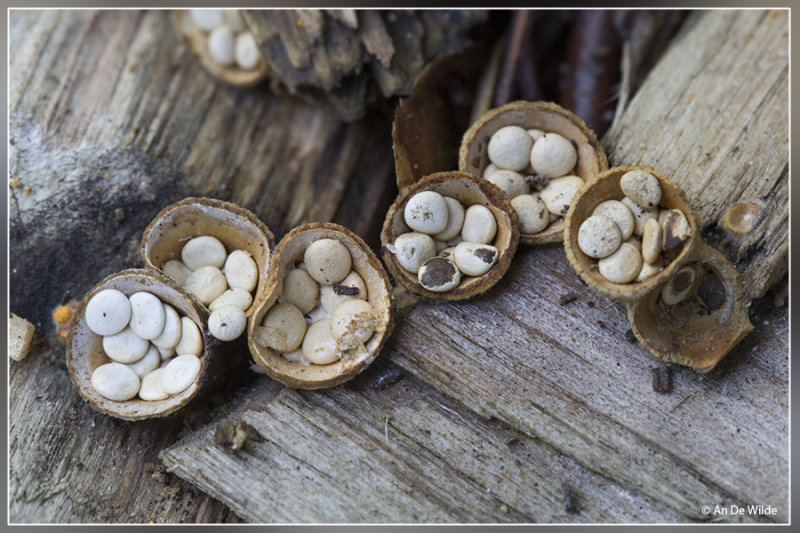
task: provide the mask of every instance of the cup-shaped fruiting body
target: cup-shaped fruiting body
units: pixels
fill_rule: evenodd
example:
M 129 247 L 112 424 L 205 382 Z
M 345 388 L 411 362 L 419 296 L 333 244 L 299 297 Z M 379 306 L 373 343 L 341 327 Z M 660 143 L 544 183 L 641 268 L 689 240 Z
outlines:
M 517 215 L 503 191 L 494 184 L 460 171 L 433 173 L 403 189 L 388 211 L 381 234 L 382 256 L 394 279 L 409 291 L 426 298 L 445 300 L 461 300 L 483 293 L 494 285 L 507 270 L 518 245 L 519 231 Z M 467 240 L 465 233 L 478 241 L 489 240 L 490 246 L 481 248 L 478 252 L 486 257 L 490 268 L 480 275 L 462 275 L 455 287 L 444 290 L 440 287 L 453 285 L 454 274 L 451 268 L 424 269 L 423 272 L 442 272 L 441 280 L 432 280 L 435 290 L 428 290 L 422 284 L 418 271 L 411 271 L 403 266 L 402 250 L 397 247 L 398 239 L 407 235 L 416 236 L 405 222 L 405 207 L 419 192 L 432 191 L 446 198 L 455 198 L 465 207 L 465 213 L 461 235 L 456 240 Z M 435 256 L 430 249 L 428 256 L 420 261 L 418 267 Z M 486 250 L 493 247 L 495 251 L 490 259 Z M 429 237 L 420 233 L 420 238 Z M 442 263 L 439 267 L 448 267 Z
M 607 296 L 624 301 L 636 300 L 674 276 L 691 252 L 699 238 L 698 223 L 681 190 L 664 175 L 649 167 L 620 166 L 610 169 L 602 173 L 578 192 L 567 215 L 565 223 L 564 244 L 566 255 L 581 278 L 589 285 Z M 638 271 L 631 281 L 614 282 L 604 276 L 596 264 L 617 251 L 622 243 L 629 242 L 630 220 L 615 213 L 624 204 L 625 194 L 620 184 L 621 178 L 633 172 L 644 173 L 657 179 L 660 188 L 659 209 L 665 211 L 675 210 L 682 213 L 689 227 L 689 232 L 680 245 L 678 253 L 661 271 L 641 281 L 635 281 Z M 655 259 L 651 250 L 644 250 L 649 258 Z M 625 231 L 620 231 L 617 219 L 621 221 Z M 616 278 L 612 279 L 627 279 L 624 275 Z M 650 245 L 650 232 L 646 243 Z
M 392 330 L 394 308 L 389 277 L 378 258 L 360 237 L 340 225 L 329 223 L 311 223 L 293 229 L 275 247 L 265 298 L 260 301 L 248 321 L 248 341 L 254 361 L 271 377 L 292 388 L 313 389 L 329 387 L 345 382 L 366 368 L 378 354 Z M 343 335 L 336 339 L 336 331 L 332 331 L 330 316 L 350 300 L 339 301 L 336 297 L 351 295 L 355 299 L 363 299 L 362 289 L 366 290 L 366 301 L 369 305 L 369 336 Z M 349 254 L 349 274 L 341 279 L 338 272 L 343 249 Z M 309 326 L 299 320 L 308 315 Z M 314 272 L 306 271 L 309 261 Z M 325 265 L 329 257 L 335 264 Z M 327 296 L 328 289 L 336 291 Z
M 579 191 L 566 217 L 564 235 L 564 247 L 568 260 L 581 278 L 591 287 L 625 305 L 632 330 L 639 341 L 652 353 L 664 361 L 685 365 L 702 372 L 710 371 L 752 328 L 746 311 L 749 304 L 744 292 L 746 282 L 720 253 L 709 246 L 700 238 L 698 221 L 680 189 L 664 175 L 649 167 L 639 166 L 624 166 L 608 169 Z M 635 176 L 641 173 L 656 178 L 660 192 L 657 205 L 636 210 L 637 204 L 627 199 L 620 183 L 623 176 Z M 619 206 L 616 201 L 628 206 L 634 216 L 641 213 L 640 229 L 626 239 L 619 230 L 612 238 L 622 242 L 607 256 L 601 245 L 607 241 L 587 243 L 588 234 L 599 239 L 602 228 L 621 224 L 629 232 L 631 221 L 617 213 Z M 644 183 L 650 195 L 642 194 L 637 200 L 648 203 L 655 201 L 656 195 L 648 177 Z M 667 247 L 661 229 L 666 223 L 674 236 Z M 587 251 L 596 253 L 600 258 L 592 257 Z M 670 215 L 676 221 L 669 226 Z
M 270 70 L 266 59 L 258 48 L 258 44 L 246 27 L 246 23 L 236 10 L 175 10 L 173 14 L 173 24 L 181 35 L 187 42 L 204 67 L 214 76 L 237 87 L 244 88 L 252 87 L 267 78 Z
M 142 239 L 141 254 L 144 265 L 149 268 L 163 269 L 164 273 L 186 286 L 193 298 L 203 305 L 211 306 L 219 298 L 225 298 L 227 304 L 236 303 L 238 308 L 242 301 L 248 305 L 243 310 L 247 317 L 251 314 L 258 299 L 263 297 L 266 288 L 273 236 L 269 229 L 251 212 L 233 203 L 207 198 L 187 198 L 162 210 L 145 229 Z M 250 298 L 227 291 L 240 291 L 255 286 Z M 193 266 L 203 265 L 195 270 L 189 270 L 184 260 Z M 223 302 L 218 302 L 212 311 L 220 307 Z
M 519 129 L 526 130 L 532 142 L 529 147 L 526 141 L 519 143 L 527 147 L 529 166 L 516 171 L 531 181 L 533 186 L 530 190 L 534 198 L 511 195 L 522 199 L 514 202 L 522 212 L 519 217 L 522 228 L 519 241 L 526 244 L 539 244 L 561 242 L 563 235 L 563 217 L 565 209 L 577 189 L 569 176 L 576 176 L 587 182 L 608 168 L 606 155 L 595 133 L 578 117 L 569 111 L 553 103 L 516 101 L 486 112 L 473 124 L 463 136 L 459 154 L 459 169 L 481 178 L 489 179 L 486 169 L 492 164 L 490 157 L 490 142 L 496 144 L 495 134 L 501 130 L 510 134 L 500 137 L 514 139 Z M 557 208 L 547 205 L 554 218 L 545 223 L 537 190 L 541 190 L 550 204 L 563 200 Z M 509 183 L 508 190 L 518 192 L 522 189 L 515 181 L 513 176 L 504 176 L 491 179 L 503 187 L 500 181 Z M 501 153 L 519 167 L 514 155 L 509 156 Z M 545 183 L 550 181 L 554 184 L 548 189 Z M 558 174 L 546 177 L 543 172 Z M 535 162 L 538 169 L 530 167 Z M 498 149 L 493 146 L 492 152 Z
M 220 341 L 210 335 L 208 327 L 208 311 L 171 280 L 157 271 L 138 269 L 130 269 L 112 275 L 103 280 L 87 293 L 76 312 L 67 342 L 66 361 L 71 378 L 82 396 L 99 412 L 127 420 L 139 420 L 166 416 L 177 411 L 219 382 L 232 361 L 229 354 L 219 358 Z M 87 317 L 87 309 L 95 296 L 104 292 L 108 294 L 121 294 L 129 298 L 137 294 L 144 294 L 157 299 L 185 320 L 196 326 L 202 345 L 198 354 L 191 354 L 199 360 L 200 368 L 189 384 L 183 383 L 176 394 L 155 396 L 150 395 L 150 386 L 139 389 L 140 379 L 151 373 L 162 362 L 156 345 L 149 341 L 143 341 L 150 349 L 143 355 L 133 353 L 136 347 L 132 346 L 129 326 L 114 335 L 102 335 L 94 332 Z M 171 344 L 169 329 L 173 327 L 171 319 L 165 321 L 162 331 L 166 336 L 153 339 L 165 345 Z M 111 353 L 120 360 L 111 359 L 107 352 Z M 132 363 L 128 362 L 130 357 L 137 360 Z
M 722 253 L 700 240 L 693 249 L 687 261 L 675 275 L 639 299 L 627 304 L 627 316 L 636 337 L 646 349 L 664 361 L 688 366 L 700 372 L 709 372 L 741 340 L 753 329 L 748 313 L 750 301 L 746 294 L 747 280 L 739 275 Z

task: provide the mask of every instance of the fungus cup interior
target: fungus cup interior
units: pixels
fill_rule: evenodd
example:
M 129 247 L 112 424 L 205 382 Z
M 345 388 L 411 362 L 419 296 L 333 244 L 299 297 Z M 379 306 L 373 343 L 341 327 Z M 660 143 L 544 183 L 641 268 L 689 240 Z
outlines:
M 503 127 L 515 125 L 528 129 L 538 129 L 559 134 L 577 145 L 578 159 L 574 173 L 587 182 L 608 168 L 607 157 L 595 133 L 575 114 L 553 103 L 516 101 L 486 112 L 471 126 L 463 136 L 459 153 L 459 170 L 468 172 L 480 178 L 490 162 L 488 155 L 488 141 L 495 132 Z M 529 244 L 539 244 L 562 241 L 563 226 L 556 221 L 537 234 L 521 234 L 520 241 Z
M 353 377 L 369 365 L 376 357 L 392 329 L 393 305 L 388 275 L 375 255 L 361 238 L 342 226 L 329 223 L 311 223 L 294 229 L 283 238 L 275 248 L 274 261 L 275 266 L 271 272 L 267 294 L 248 321 L 248 342 L 256 363 L 265 368 L 271 377 L 292 388 L 314 389 L 334 386 Z M 334 239 L 342 243 L 350 253 L 352 260 L 352 267 L 363 279 L 367 288 L 367 299 L 376 314 L 375 332 L 365 344 L 366 351 L 327 365 L 305 365 L 288 361 L 277 352 L 268 347 L 255 342 L 255 329 L 261 325 L 267 313 L 281 296 L 284 278 L 297 262 L 302 262 L 306 248 L 312 243 L 321 239 Z
M 208 378 L 212 350 L 219 343 L 209 334 L 207 326 L 207 312 L 187 297 L 185 293 L 165 276 L 141 269 L 130 269 L 107 277 L 87 293 L 76 312 L 67 345 L 67 365 L 72 379 L 83 397 L 96 409 L 103 413 L 127 420 L 137 420 L 165 416 L 178 410 L 194 397 Z M 146 291 L 158 297 L 162 302 L 170 305 L 182 316 L 188 317 L 197 324 L 202 334 L 204 344 L 200 372 L 196 380 L 185 390 L 164 400 L 146 401 L 137 397 L 126 401 L 114 401 L 101 396 L 91 384 L 91 377 L 94 370 L 101 365 L 113 362 L 105 353 L 102 344 L 103 337 L 92 332 L 87 326 L 85 314 L 87 304 L 93 296 L 104 289 L 116 289 L 128 296 L 140 291 Z
M 189 10 L 174 10 L 173 15 L 173 23 L 179 32 L 188 42 L 191 48 L 202 64 L 213 76 L 240 88 L 251 88 L 269 76 L 269 67 L 264 56 L 260 53 L 259 62 L 254 69 L 249 70 L 241 69 L 235 65 L 229 66 L 222 65 L 213 59 L 208 48 L 208 32 L 205 32 L 194 23 Z M 248 24 L 243 19 L 243 24 Z
M 579 275 L 588 285 L 609 297 L 626 301 L 633 301 L 654 290 L 670 279 L 687 260 L 699 239 L 696 218 L 686 202 L 679 188 L 667 178 L 650 167 L 632 166 L 623 166 L 607 170 L 585 185 L 578 191 L 565 218 L 564 241 L 565 251 L 570 262 Z M 597 260 L 585 255 L 578 245 L 578 233 L 581 225 L 592 213 L 599 204 L 608 200 L 620 200 L 625 196 L 619 185 L 619 181 L 623 174 L 634 169 L 640 169 L 650 173 L 658 179 L 661 186 L 662 196 L 659 205 L 668 209 L 679 209 L 685 214 L 691 229 L 691 235 L 681 246 L 679 254 L 660 272 L 642 281 L 623 284 L 614 283 L 606 279 L 592 266 Z
M 398 198 L 389 209 L 381 235 L 383 257 L 393 276 L 407 289 L 415 293 L 432 299 L 455 300 L 465 299 L 485 291 L 494 285 L 507 270 L 518 245 L 519 233 L 517 216 L 502 190 L 490 182 L 476 178 L 464 172 L 455 171 L 432 174 L 403 190 Z M 493 214 L 497 223 L 497 233 L 492 243 L 498 250 L 498 258 L 496 264 L 483 276 L 464 276 L 458 286 L 448 292 L 433 292 L 426 289 L 420 284 L 416 274 L 406 271 L 397 260 L 394 254 L 386 250 L 386 245 L 393 243 L 398 235 L 412 231 L 405 222 L 404 215 L 405 206 L 411 197 L 424 190 L 432 190 L 442 195 L 454 198 L 461 202 L 466 208 L 475 204 L 486 206 Z
M 628 316 L 635 335 L 648 350 L 671 362 L 689 366 L 703 373 L 711 370 L 727 352 L 752 330 L 746 311 L 738 309 L 741 303 L 736 284 L 741 283 L 735 275 L 731 277 L 729 272 L 723 272 L 714 264 L 699 259 L 688 263 L 699 274 L 694 289 L 683 301 L 671 306 L 663 303 L 660 298 L 660 287 L 646 295 L 629 309 Z
M 181 251 L 186 242 L 197 236 L 208 235 L 219 239 L 225 246 L 228 254 L 237 249 L 248 251 L 256 262 L 259 274 L 259 279 L 253 297 L 253 304 L 245 311 L 246 317 L 251 314 L 259 297 L 264 294 L 267 282 L 273 236 L 267 227 L 249 211 L 235 204 L 214 199 L 204 198 L 189 198 L 163 209 L 147 227 L 143 235 L 141 253 L 144 265 L 159 270 L 166 261 L 181 258 Z

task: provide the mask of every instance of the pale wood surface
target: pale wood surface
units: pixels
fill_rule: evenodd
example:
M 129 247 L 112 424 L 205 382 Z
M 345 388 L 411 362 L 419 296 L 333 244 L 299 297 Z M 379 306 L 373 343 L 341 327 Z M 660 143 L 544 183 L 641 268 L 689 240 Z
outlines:
M 691 17 L 628 106 L 622 119 L 602 140 L 611 165 L 647 164 L 654 167 L 674 180 L 685 192 L 689 205 L 696 211 L 705 227 L 705 238 L 717 248 L 723 250 L 739 271 L 751 279 L 750 295 L 759 297 L 786 272 L 788 267 L 788 104 L 788 10 L 729 11 Z M 746 201 L 760 201 L 764 204 L 762 218 L 749 234 L 742 236 L 723 230 L 722 218 L 731 204 Z
M 206 404 L 166 420 L 128 424 L 94 413 L 70 384 L 49 315 L 65 294 L 77 299 L 106 274 L 138 264 L 138 240 L 145 225 L 162 207 L 189 194 L 206 194 L 235 201 L 253 210 L 278 235 L 307 220 L 335 220 L 374 242 L 394 192 L 388 113 L 350 124 L 296 100 L 232 89 L 211 80 L 173 33 L 166 13 L 43 12 L 11 14 L 11 177 L 22 181 L 11 197 L 11 310 L 37 324 L 37 343 L 26 361 L 10 365 L 10 518 L 12 522 L 371 521 L 594 521 L 651 522 L 704 520 L 700 506 L 757 503 L 778 507 L 778 515 L 736 519 L 785 522 L 788 518 L 788 449 L 787 436 L 788 326 L 786 310 L 761 302 L 756 329 L 708 376 L 676 368 L 672 395 L 653 392 L 649 368 L 660 364 L 641 347 L 624 340 L 628 326 L 620 307 L 579 283 L 559 247 L 522 248 L 505 278 L 484 297 L 456 304 L 420 304 L 402 316 L 386 349 L 374 366 L 350 385 L 319 392 L 291 392 L 264 377 L 210 398 Z M 698 47 L 698 33 L 709 35 L 719 57 L 760 46 L 769 51 L 778 46 L 758 28 L 786 22 L 773 14 L 703 13 L 677 42 Z M 636 150 L 657 150 L 653 124 L 626 120 L 641 107 L 634 98 L 618 135 L 607 137 L 613 162 L 635 163 Z M 221 417 L 247 420 L 267 437 L 228 457 L 209 438 Z M 757 253 L 779 276 L 781 242 L 788 229 L 779 204 L 754 233 L 776 241 Z M 775 139 L 756 136 L 756 147 L 740 145 L 780 191 L 787 179 L 772 159 L 787 156 L 767 151 Z M 786 128 L 787 116 L 771 110 L 780 104 L 781 84 L 757 97 L 771 111 L 758 115 L 749 131 Z M 649 163 L 667 173 L 705 152 L 657 152 Z M 689 62 L 662 62 L 652 75 L 669 68 L 686 85 L 696 78 L 679 74 Z M 398 367 L 409 373 L 382 390 L 371 385 Z M 574 490 L 577 513 L 566 512 L 562 481 Z M 150 474 L 159 456 L 175 475 Z M 738 122 L 740 114 L 719 111 L 715 120 Z M 575 291 L 576 301 L 561 307 L 559 296 Z M 745 187 L 736 199 L 749 199 L 753 189 Z M 113 218 L 117 206 L 125 211 L 123 220 Z M 720 158 L 719 175 L 731 177 Z
M 455 306 L 448 305 L 417 307 L 398 328 L 388 351 L 391 359 L 435 387 L 460 400 L 480 415 L 499 418 L 529 435 L 541 439 L 588 468 L 673 509 L 680 520 L 700 519 L 700 507 L 708 502 L 769 501 L 782 509 L 781 520 L 788 516 L 787 370 L 788 330 L 785 314 L 776 330 L 762 324 L 706 377 L 683 368 L 675 368 L 675 393 L 663 396 L 652 391 L 650 369 L 659 363 L 639 345 L 626 342 L 624 334 L 629 327 L 622 308 L 576 281 L 561 248 L 521 251 L 506 278 L 486 298 Z M 577 302 L 561 308 L 558 296 L 571 292 L 579 294 Z
M 293 391 L 265 381 L 247 397 L 247 404 L 229 416 L 232 421 L 244 420 L 262 434 L 266 441 L 250 443 L 235 455 L 228 455 L 213 444 L 213 424 L 165 451 L 162 456 L 168 468 L 229 503 L 238 515 L 255 522 L 398 522 L 559 522 L 669 520 L 672 515 L 667 508 L 640 499 L 614 482 L 592 473 L 544 442 L 531 438 L 496 420 L 484 419 L 384 360 L 348 385 L 321 392 Z M 565 483 L 574 494 L 577 513 L 565 509 Z M 376 387 L 387 374 L 398 381 Z
M 223 453 L 212 445 L 213 423 L 161 453 L 167 467 L 221 499 L 249 520 L 272 522 L 386 520 L 386 506 L 393 507 L 395 521 L 450 520 L 488 522 L 511 520 L 557 522 L 689 522 L 705 520 L 701 506 L 768 502 L 779 510 L 776 517 L 727 517 L 727 521 L 786 521 L 788 517 L 788 447 L 787 438 L 788 322 L 785 308 L 769 307 L 756 328 L 712 373 L 703 376 L 687 369 L 674 368 L 675 393 L 661 395 L 652 390 L 651 368 L 660 364 L 640 346 L 624 339 L 628 325 L 621 307 L 584 286 L 573 275 L 561 248 L 523 249 L 505 279 L 484 297 L 463 303 L 419 304 L 401 321 L 382 356 L 428 384 L 414 384 L 415 392 L 382 400 L 382 394 L 338 388 L 334 391 L 287 393 L 273 400 L 271 392 L 257 387 L 247 396 L 248 406 L 234 416 L 256 426 L 268 440 L 234 458 L 219 460 Z M 407 487 L 408 479 L 400 471 L 391 476 L 384 470 L 417 462 L 422 448 L 440 453 L 447 465 L 427 466 L 454 483 L 441 486 L 420 482 L 417 509 L 426 508 L 430 514 L 413 516 L 401 494 L 378 492 L 374 487 Z M 443 393 L 463 404 L 450 418 L 465 424 L 494 428 L 491 434 L 452 430 L 436 405 Z M 396 428 L 416 427 L 389 456 L 381 446 L 384 417 L 389 416 L 390 440 Z M 509 454 L 497 442 L 513 435 L 525 440 L 542 463 Z M 567 479 L 583 502 L 578 514 L 565 514 L 557 488 Z M 479 486 L 473 490 L 493 492 L 496 500 L 475 500 L 451 479 L 468 474 Z M 348 463 L 367 454 L 375 478 L 361 479 Z M 282 499 L 246 500 L 253 486 L 263 487 Z M 351 490 L 355 501 L 326 500 L 321 494 Z M 453 497 L 465 504 L 448 515 L 441 502 Z M 579 299 L 562 308 L 559 297 L 573 291 Z M 359 424 L 364 435 L 357 439 L 343 429 Z M 501 504 L 520 513 L 519 517 L 496 513 Z M 341 461 L 319 456 L 332 449 L 339 450 Z M 602 480 L 608 490 L 600 490 L 591 481 Z

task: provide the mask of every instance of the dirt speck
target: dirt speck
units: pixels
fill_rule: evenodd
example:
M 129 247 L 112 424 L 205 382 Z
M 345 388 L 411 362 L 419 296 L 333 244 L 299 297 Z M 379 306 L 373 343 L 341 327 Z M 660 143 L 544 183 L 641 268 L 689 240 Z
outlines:
M 651 367 L 652 381 L 652 387 L 655 392 L 666 394 L 671 393 L 673 390 L 672 374 L 670 368 L 665 366 Z
M 567 305 L 576 301 L 578 297 L 576 293 L 572 292 L 570 292 L 565 294 L 561 295 L 559 301 L 560 305 Z

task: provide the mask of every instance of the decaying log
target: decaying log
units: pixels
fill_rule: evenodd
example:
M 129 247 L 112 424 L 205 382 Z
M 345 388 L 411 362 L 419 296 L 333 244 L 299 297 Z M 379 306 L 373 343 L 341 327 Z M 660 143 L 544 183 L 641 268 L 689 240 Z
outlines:
M 672 368 L 672 393 L 654 391 L 651 368 L 660 364 L 642 347 L 629 340 L 627 320 L 621 307 L 583 285 L 575 276 L 560 247 L 521 248 L 507 276 L 485 296 L 461 303 L 418 304 L 403 317 L 381 358 L 386 358 L 488 420 L 500 420 L 522 435 L 511 439 L 531 437 L 595 475 L 618 484 L 639 504 L 660 507 L 641 511 L 633 520 L 645 522 L 672 521 L 788 521 L 788 358 L 788 322 L 785 308 L 773 308 L 771 298 L 755 302 L 752 317 L 757 327 L 710 374 L 702 375 L 681 367 Z M 407 501 L 403 473 L 388 474 L 382 465 L 407 465 L 418 450 L 408 439 L 411 429 L 404 431 L 391 460 L 381 448 L 381 438 L 407 423 L 398 411 L 411 397 L 436 405 L 439 393 L 422 393 L 428 388 L 415 384 L 420 393 L 391 398 L 385 412 L 346 390 L 283 395 L 268 403 L 257 400 L 240 416 L 275 436 L 270 443 L 257 445 L 236 464 L 228 463 L 226 473 L 240 474 L 254 468 L 284 492 L 313 480 L 314 491 L 353 489 L 348 495 L 365 498 L 361 506 L 386 508 L 386 501 Z M 236 509 L 245 503 L 241 491 L 224 480 L 224 475 L 205 476 L 218 452 L 208 449 L 210 425 L 161 455 L 174 472 L 204 488 Z M 369 497 L 360 482 L 350 482 L 354 471 L 323 456 L 322 463 L 300 464 L 301 458 L 319 458 L 322 450 L 347 442 L 347 459 L 374 462 L 384 483 L 400 489 L 398 494 L 373 490 Z M 480 457 L 492 472 L 496 456 L 484 447 L 476 449 L 467 433 L 451 431 L 440 448 L 453 452 L 444 459 L 452 466 L 455 457 L 464 457 L 450 477 L 470 471 L 469 458 Z M 689 39 L 695 31 L 707 36 L 706 26 L 726 23 L 726 34 L 741 31 L 742 18 L 760 19 L 760 13 L 698 13 L 697 21 L 675 46 L 700 44 Z M 703 505 L 728 507 L 756 501 L 775 507 L 775 514 L 724 516 L 703 513 Z M 434 406 L 412 408 L 415 430 L 441 431 L 452 427 L 432 416 Z M 282 511 L 286 520 L 314 520 L 313 511 L 274 510 L 276 501 L 256 505 L 254 520 Z M 341 520 L 362 515 L 345 501 L 322 504 L 325 519 Z M 552 485 L 538 486 L 524 495 L 546 512 L 554 512 Z M 619 507 L 627 498 L 619 495 L 614 504 L 601 509 L 579 503 L 579 518 L 608 519 L 602 512 Z M 573 508 L 587 492 L 568 483 L 565 507 Z M 422 493 L 435 502 L 440 490 L 421 477 Z M 302 481 L 279 473 L 295 467 L 308 474 Z M 360 434 L 353 435 L 351 418 L 368 419 Z M 519 504 L 502 500 L 510 511 L 526 512 Z M 284 434 L 310 432 L 315 438 L 293 438 Z M 299 442 L 313 450 L 290 455 Z M 381 416 L 389 414 L 387 431 L 381 435 Z M 458 408 L 447 419 L 467 420 Z M 492 484 L 486 487 L 503 498 L 501 489 Z M 515 471 L 503 459 L 504 474 Z M 781 127 L 787 117 L 771 117 Z M 714 40 L 703 45 L 719 51 Z M 324 418 L 335 412 L 334 423 Z M 489 503 L 472 500 L 478 506 Z
M 708 14 L 694 14 L 632 100 L 620 121 L 602 140 L 612 164 L 649 164 L 674 180 L 684 191 L 689 204 L 699 216 L 704 226 L 704 238 L 713 246 L 723 251 L 738 270 L 750 278 L 749 292 L 752 297 L 762 296 L 788 269 L 788 11 L 770 11 L 721 11 Z M 750 216 L 745 221 L 735 215 L 726 226 L 725 215 L 735 203 L 750 204 Z
M 212 400 L 194 412 L 164 420 L 130 424 L 98 415 L 83 401 L 69 379 L 64 362 L 65 345 L 58 338 L 51 314 L 58 305 L 79 298 L 108 274 L 140 265 L 139 244 L 144 228 L 163 207 L 189 196 L 210 196 L 233 201 L 253 211 L 279 238 L 294 226 L 311 221 L 334 221 L 347 226 L 377 246 L 381 220 L 395 193 L 391 155 L 391 117 L 380 109 L 361 122 L 344 123 L 329 110 L 255 89 L 240 91 L 209 76 L 172 28 L 168 11 L 15 11 L 11 13 L 9 102 L 10 120 L 10 309 L 36 325 L 35 343 L 27 360 L 13 365 L 10 375 L 11 522 L 217 522 L 238 520 L 229 509 L 170 475 L 167 485 L 145 472 L 145 464 L 159 464 L 156 453 L 211 414 Z
M 262 442 L 247 442 L 242 450 L 231 455 L 214 443 L 215 424 L 210 425 L 166 449 L 161 456 L 168 470 L 194 483 L 231 506 L 236 513 L 251 522 L 481 522 L 553 522 L 632 521 L 643 515 L 658 521 L 671 519 L 669 510 L 640 501 L 613 482 L 586 470 L 558 451 L 499 422 L 482 419 L 410 375 L 400 374 L 390 362 L 378 362 L 350 385 L 326 391 L 294 391 L 265 383 L 246 398 L 246 405 L 225 418 L 235 423 L 242 419 L 264 437 Z M 564 507 L 563 483 L 568 483 L 577 501 L 576 514 Z
M 377 244 L 377 231 L 394 193 L 389 116 L 380 107 L 361 121 L 344 124 L 333 114 L 293 98 L 233 89 L 210 78 L 172 31 L 167 14 L 160 12 L 12 12 L 10 43 L 11 310 L 35 323 L 40 332 L 29 358 L 10 367 L 10 521 L 108 522 L 257 521 L 468 521 L 685 522 L 721 520 L 702 513 L 702 506 L 759 503 L 776 507 L 776 515 L 730 515 L 726 521 L 786 522 L 788 518 L 788 322 L 785 308 L 772 308 L 770 299 L 754 303 L 755 330 L 707 376 L 673 367 L 673 393 L 654 392 L 651 374 L 654 358 L 626 338 L 628 324 L 620 307 L 580 283 L 559 247 L 520 248 L 506 276 L 484 297 L 452 304 L 421 304 L 408 311 L 374 366 L 348 386 L 317 392 L 291 392 L 261 376 L 245 387 L 209 398 L 205 406 L 176 418 L 130 424 L 96 414 L 82 401 L 69 380 L 49 313 L 66 298 L 78 298 L 107 273 L 138 264 L 137 247 L 143 227 L 162 207 L 191 193 L 233 200 L 254 211 L 279 238 L 293 226 L 309 220 L 336 220 Z M 785 269 L 786 186 L 786 12 L 718 11 L 696 14 L 640 90 L 605 143 L 615 163 L 651 163 L 685 188 L 689 202 L 703 216 L 728 206 L 708 204 L 709 190 L 724 189 L 726 201 L 756 199 L 771 209 L 744 239 L 760 236 L 766 247 L 739 265 L 752 275 L 760 271 L 759 294 Z M 221 420 L 245 420 L 264 437 L 234 454 L 214 445 L 214 430 Z M 449 95 L 468 118 L 470 89 L 455 88 Z M 716 146 L 697 145 L 696 123 L 715 138 Z M 696 182 L 713 171 L 719 181 Z

